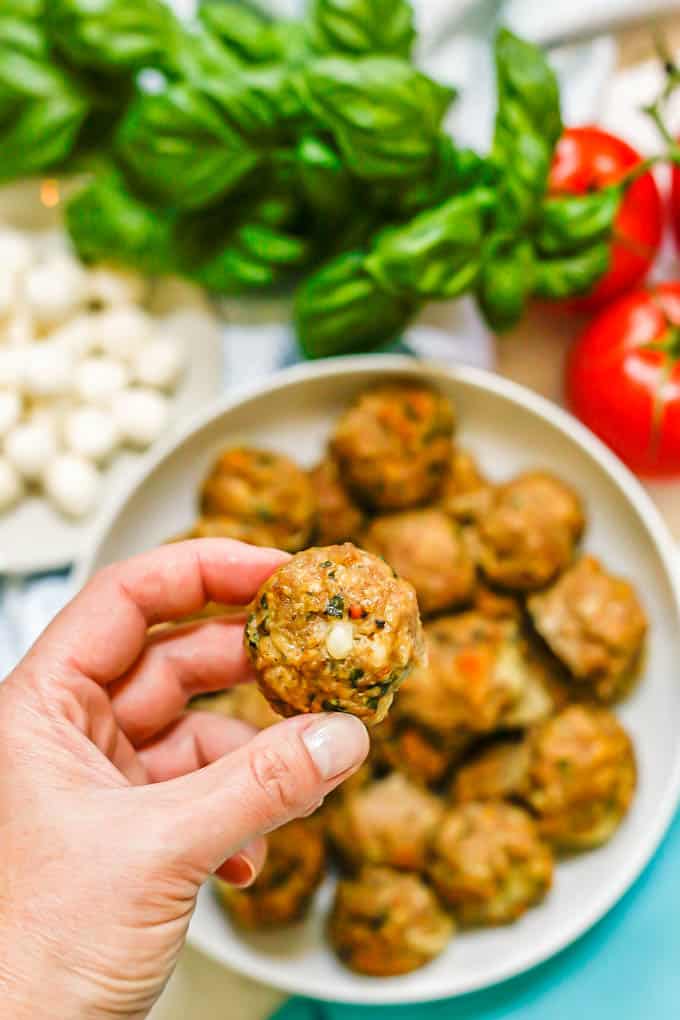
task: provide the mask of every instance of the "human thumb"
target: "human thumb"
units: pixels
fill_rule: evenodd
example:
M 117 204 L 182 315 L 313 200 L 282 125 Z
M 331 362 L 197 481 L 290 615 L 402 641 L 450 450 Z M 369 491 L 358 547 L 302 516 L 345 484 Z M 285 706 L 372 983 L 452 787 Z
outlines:
M 146 788 L 148 796 L 153 796 L 152 811 L 163 828 L 162 843 L 178 864 L 184 865 L 200 878 L 206 877 L 253 839 L 311 811 L 323 798 L 361 765 L 369 750 L 368 734 L 360 720 L 348 714 L 333 713 L 298 716 L 264 730 L 245 745 L 202 769 L 171 781 Z

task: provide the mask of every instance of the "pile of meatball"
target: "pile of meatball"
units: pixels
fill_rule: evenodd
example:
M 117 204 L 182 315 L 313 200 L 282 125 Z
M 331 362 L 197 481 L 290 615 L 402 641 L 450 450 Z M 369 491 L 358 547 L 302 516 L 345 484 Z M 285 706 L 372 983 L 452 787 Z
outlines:
M 372 747 L 368 762 L 309 819 L 296 821 L 271 835 L 266 867 L 253 886 L 243 892 L 217 882 L 218 897 L 236 926 L 249 931 L 302 922 L 332 861 L 340 874 L 327 927 L 329 942 L 344 965 L 365 975 L 386 976 L 410 972 L 437 957 L 457 930 L 512 923 L 549 894 L 558 858 L 594 849 L 612 837 L 629 809 L 637 785 L 633 743 L 609 706 L 629 692 L 639 673 L 647 628 L 645 613 L 632 585 L 578 548 L 586 526 L 584 507 L 575 489 L 551 473 L 537 469 L 499 482 L 485 477 L 471 454 L 454 445 L 455 411 L 446 397 L 424 384 L 396 380 L 362 391 L 338 422 L 322 462 L 308 472 L 275 452 L 242 448 L 225 450 L 203 484 L 194 535 L 223 535 L 292 551 L 347 542 L 379 556 L 415 589 L 424 625 L 426 654 L 400 688 L 388 716 L 371 730 Z M 195 707 L 221 712 L 263 729 L 281 718 L 254 685 L 199 699 Z

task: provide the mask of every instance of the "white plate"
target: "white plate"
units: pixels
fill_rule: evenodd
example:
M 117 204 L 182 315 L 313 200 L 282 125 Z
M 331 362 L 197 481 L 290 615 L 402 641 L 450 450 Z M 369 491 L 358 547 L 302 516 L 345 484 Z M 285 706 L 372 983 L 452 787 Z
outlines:
M 438 960 L 409 976 L 390 979 L 365 979 L 345 970 L 325 947 L 320 933 L 331 890 L 329 883 L 322 889 L 311 921 L 298 931 L 246 939 L 232 931 L 207 887 L 201 894 L 190 932 L 191 941 L 217 960 L 253 978 L 288 991 L 323 999 L 368 1004 L 426 1001 L 479 989 L 524 971 L 559 951 L 593 925 L 627 890 L 652 855 L 669 824 L 680 794 L 680 685 L 676 677 L 680 655 L 680 592 L 673 571 L 674 545 L 653 504 L 631 475 L 594 437 L 560 409 L 515 384 L 476 369 L 443 367 L 398 357 L 355 357 L 296 367 L 225 398 L 192 422 L 181 438 L 158 453 L 106 518 L 78 576 L 81 583 L 97 567 L 147 548 L 188 526 L 195 511 L 195 489 L 220 445 L 245 440 L 281 449 L 309 465 L 319 456 L 334 420 L 356 391 L 382 376 L 395 374 L 432 381 L 453 398 L 458 411 L 461 442 L 473 450 L 489 474 L 500 479 L 532 465 L 552 468 L 579 488 L 587 501 L 589 522 L 586 544 L 613 569 L 631 576 L 640 591 L 653 624 L 644 680 L 619 712 L 636 743 L 641 779 L 632 811 L 612 842 L 602 849 L 559 864 L 555 886 L 545 903 L 508 928 L 459 935 Z

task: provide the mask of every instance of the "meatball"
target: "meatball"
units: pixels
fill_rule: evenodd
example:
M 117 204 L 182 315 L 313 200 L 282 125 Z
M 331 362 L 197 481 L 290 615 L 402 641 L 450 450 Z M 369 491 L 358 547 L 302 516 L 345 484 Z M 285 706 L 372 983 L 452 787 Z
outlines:
M 540 838 L 533 820 L 526 811 L 509 804 L 489 802 L 471 802 L 448 810 L 434 841 L 429 872 L 433 884 L 440 897 L 452 910 L 460 924 L 466 926 L 506 924 L 517 920 L 528 908 L 537 903 L 546 895 L 552 883 L 553 859 L 549 848 Z
M 471 597 L 475 581 L 475 566 L 470 556 L 459 527 L 442 511 L 432 508 L 381 516 L 375 519 L 364 534 L 362 545 L 369 551 L 384 558 L 400 575 L 412 583 L 415 588 L 421 612 L 425 614 L 432 614 L 463 603 Z
M 631 584 L 606 572 L 595 558 L 588 556 L 581 559 L 561 576 L 548 590 L 529 597 L 528 607 L 536 629 L 556 656 L 584 686 L 602 700 L 609 701 L 619 695 L 633 677 L 641 656 L 647 625 L 645 613 Z
M 319 545 L 328 545 L 355 539 L 359 536 L 364 524 L 364 514 L 360 507 L 356 504 L 341 478 L 336 459 L 327 455 L 309 474 L 316 497 L 318 509 L 318 519 L 317 540 Z
M 636 765 L 633 747 L 629 737 L 614 715 L 606 709 L 573 704 L 540 725 L 529 736 L 529 766 L 527 802 L 537 815 L 540 831 L 557 849 L 582 850 L 600 845 L 611 837 L 630 807 L 636 785 Z
M 454 933 L 453 921 L 442 909 L 431 891 L 418 876 L 385 868 L 367 867 L 356 878 L 340 880 L 328 925 L 330 942 L 341 960 L 351 969 L 367 975 L 387 977 L 407 973 L 425 965 L 442 951 Z
M 202 532 L 198 537 L 205 537 L 209 534 L 235 538 L 255 545 L 270 546 L 294 552 L 306 547 L 311 540 L 316 524 L 316 502 L 312 485 L 306 473 L 288 458 L 278 453 L 243 447 L 235 447 L 223 451 L 203 484 L 201 494 L 201 511 L 203 519 L 214 518 L 218 523 L 201 520 L 197 526 Z
M 215 880 L 219 899 L 233 920 L 239 927 L 250 930 L 274 928 L 289 925 L 303 920 L 308 912 L 314 895 L 323 878 L 325 863 L 324 840 L 319 827 L 314 821 L 294 820 L 268 836 L 268 854 L 262 871 L 252 886 L 242 891 L 219 880 Z
M 453 452 L 447 472 L 445 476 L 438 503 L 445 512 L 461 522 L 475 519 L 488 508 L 492 497 L 492 488 L 481 473 L 472 455 L 457 447 Z
M 276 714 L 258 688 L 254 683 L 236 685 L 233 689 L 216 694 L 204 695 L 191 700 L 190 709 L 208 711 L 245 722 L 259 730 L 264 729 L 281 721 L 281 716 Z
M 535 685 L 535 678 L 523 653 L 523 644 L 518 626 L 513 620 L 490 620 L 475 611 L 454 616 L 442 617 L 425 626 L 427 662 L 416 670 L 401 691 L 396 713 L 446 737 L 462 729 L 478 733 L 489 732 L 500 727 L 521 725 L 545 714 L 551 708 L 547 696 Z
M 343 862 L 351 871 L 365 864 L 385 865 L 401 870 L 424 871 L 431 838 L 441 819 L 444 808 L 439 798 L 411 782 L 402 774 L 396 772 L 341 797 L 334 804 L 328 820 L 328 833 Z
M 370 758 L 377 771 L 386 770 L 398 770 L 417 783 L 431 785 L 439 783 L 445 776 L 454 762 L 458 760 L 467 749 L 472 739 L 468 733 L 462 730 L 445 738 L 407 719 L 395 718 L 396 713 L 392 712 L 372 733 L 372 742 Z
M 495 489 L 492 502 L 487 513 L 480 515 L 477 528 L 477 547 L 480 565 L 487 578 L 493 583 L 507 588 L 527 591 L 546 586 L 571 560 L 575 544 L 581 535 L 585 524 L 581 503 L 576 493 L 562 481 L 546 473 L 534 472 L 525 474 Z
M 529 789 L 530 748 L 527 740 L 512 740 L 506 739 L 486 747 L 461 767 L 454 778 L 451 792 L 454 800 L 459 803 L 475 801 L 514 799 L 526 799 Z
M 340 710 L 353 713 L 370 725 L 380 722 L 388 711 L 397 688 L 422 658 L 424 645 L 415 592 L 411 584 L 398 578 L 385 562 L 349 544 L 304 550 L 279 568 L 260 589 L 247 623 L 245 641 L 262 690 L 275 711 L 285 716 L 307 712 Z
M 331 446 L 344 478 L 361 501 L 371 508 L 379 510 L 403 509 L 425 503 L 438 493 L 451 458 L 454 414 L 450 401 L 435 390 L 423 384 L 394 382 L 378 385 L 362 393 L 340 419 L 333 437 Z

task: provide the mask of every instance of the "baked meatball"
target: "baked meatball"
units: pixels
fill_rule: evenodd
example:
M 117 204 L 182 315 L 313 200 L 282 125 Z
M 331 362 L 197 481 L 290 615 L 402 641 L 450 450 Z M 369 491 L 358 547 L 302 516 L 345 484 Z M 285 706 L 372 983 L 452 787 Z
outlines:
M 540 832 L 557 848 L 567 850 L 584 850 L 600 845 L 611 837 L 630 807 L 636 786 L 636 763 L 631 740 L 614 715 L 606 709 L 580 705 L 571 705 L 555 716 L 539 725 L 529 736 L 529 768 L 527 802 L 537 816 Z
M 499 802 L 473 802 L 454 807 L 447 812 L 434 841 L 429 871 L 432 882 L 442 901 L 451 908 L 458 922 L 465 926 L 506 924 L 517 920 L 528 908 L 537 903 L 546 895 L 552 883 L 553 861 L 550 849 L 540 838 L 533 820 L 527 812 L 515 806 Z
M 398 770 L 415 782 L 428 786 L 439 783 L 446 775 L 453 764 L 465 753 L 472 739 L 468 732 L 461 730 L 445 738 L 405 718 L 400 718 L 394 710 L 383 722 L 372 730 L 371 752 L 369 758 L 378 772 Z
M 276 714 L 260 691 L 255 683 L 240 684 L 229 690 L 217 694 L 203 695 L 193 699 L 189 707 L 193 710 L 209 711 L 245 722 L 257 729 L 261 730 L 281 721 L 282 717 Z
M 342 480 L 336 460 L 331 456 L 326 456 L 309 474 L 316 498 L 318 511 L 318 523 L 316 539 L 319 545 L 328 545 L 356 539 L 360 534 L 364 525 L 365 515 L 352 496 Z
M 423 384 L 394 382 L 378 385 L 362 392 L 338 422 L 331 444 L 332 450 L 339 463 L 342 475 L 361 502 L 376 510 L 404 509 L 424 503 L 435 496 L 440 488 L 451 457 L 454 414 L 450 401 L 435 390 Z
M 529 788 L 530 746 L 526 739 L 506 739 L 485 747 L 458 770 L 454 778 L 451 791 L 454 801 L 461 803 L 475 801 L 518 799 L 527 799 Z
M 495 488 L 489 511 L 480 515 L 477 524 L 477 551 L 481 568 L 491 582 L 506 588 L 529 591 L 544 586 L 570 563 L 576 542 L 581 536 L 585 523 L 581 503 L 576 493 L 563 482 L 547 473 L 531 472 Z
M 438 503 L 445 512 L 461 522 L 475 519 L 488 508 L 492 497 L 492 488 L 480 471 L 472 455 L 457 447 L 453 452 L 444 480 Z
M 294 820 L 268 836 L 268 854 L 262 871 L 252 886 L 244 890 L 239 890 L 228 884 L 216 879 L 216 889 L 221 902 L 233 920 L 239 927 L 250 930 L 266 929 L 289 925 L 303 920 L 307 914 L 313 897 L 323 878 L 325 863 L 325 847 L 320 827 L 312 820 Z
M 362 544 L 367 550 L 383 558 L 404 578 L 412 583 L 415 588 L 421 612 L 426 616 L 463 603 L 471 598 L 475 582 L 475 567 L 458 525 L 442 511 L 435 508 L 427 508 L 377 517 L 364 533 Z
M 211 533 L 223 537 L 231 537 L 260 546 L 270 546 L 294 552 L 306 547 L 311 541 L 316 523 L 317 508 L 312 484 L 307 474 L 287 457 L 270 451 L 236 446 L 222 451 L 202 486 L 200 503 L 202 518 L 216 518 L 219 523 L 199 521 L 198 528 L 203 530 L 202 538 Z
M 355 878 L 340 880 L 328 925 L 329 939 L 338 956 L 349 968 L 363 974 L 386 977 L 407 973 L 427 964 L 444 949 L 455 931 L 452 920 L 442 909 L 432 892 L 417 875 L 400 872 L 386 868 L 367 867 Z
M 245 641 L 262 690 L 276 712 L 286 716 L 300 713 L 339 710 L 353 713 L 370 725 L 380 722 L 388 711 L 397 688 L 422 658 L 424 645 L 415 592 L 409 583 L 398 578 L 385 562 L 349 544 L 304 550 L 281 567 L 260 588 L 247 623 Z
M 578 681 L 601 700 L 609 701 L 619 695 L 633 677 L 640 659 L 647 628 L 645 613 L 631 584 L 606 572 L 595 558 L 586 555 L 571 567 L 548 589 L 529 598 L 528 607 L 536 629 L 552 651 Z
M 537 689 L 534 676 L 523 653 L 523 642 L 517 624 L 511 620 L 493 620 L 475 612 L 467 612 L 459 615 L 442 617 L 426 625 L 426 663 L 417 668 L 402 689 L 396 713 L 444 736 L 456 734 L 460 729 L 477 733 L 485 733 L 503 727 L 523 725 L 546 714 L 550 707 L 545 693 Z
M 382 779 L 375 781 L 336 800 L 327 822 L 327 831 L 344 864 L 352 871 L 364 864 L 384 865 L 403 870 L 424 871 L 431 838 L 441 819 L 444 809 L 443 804 L 437 796 L 412 783 L 401 773 L 395 772 Z

